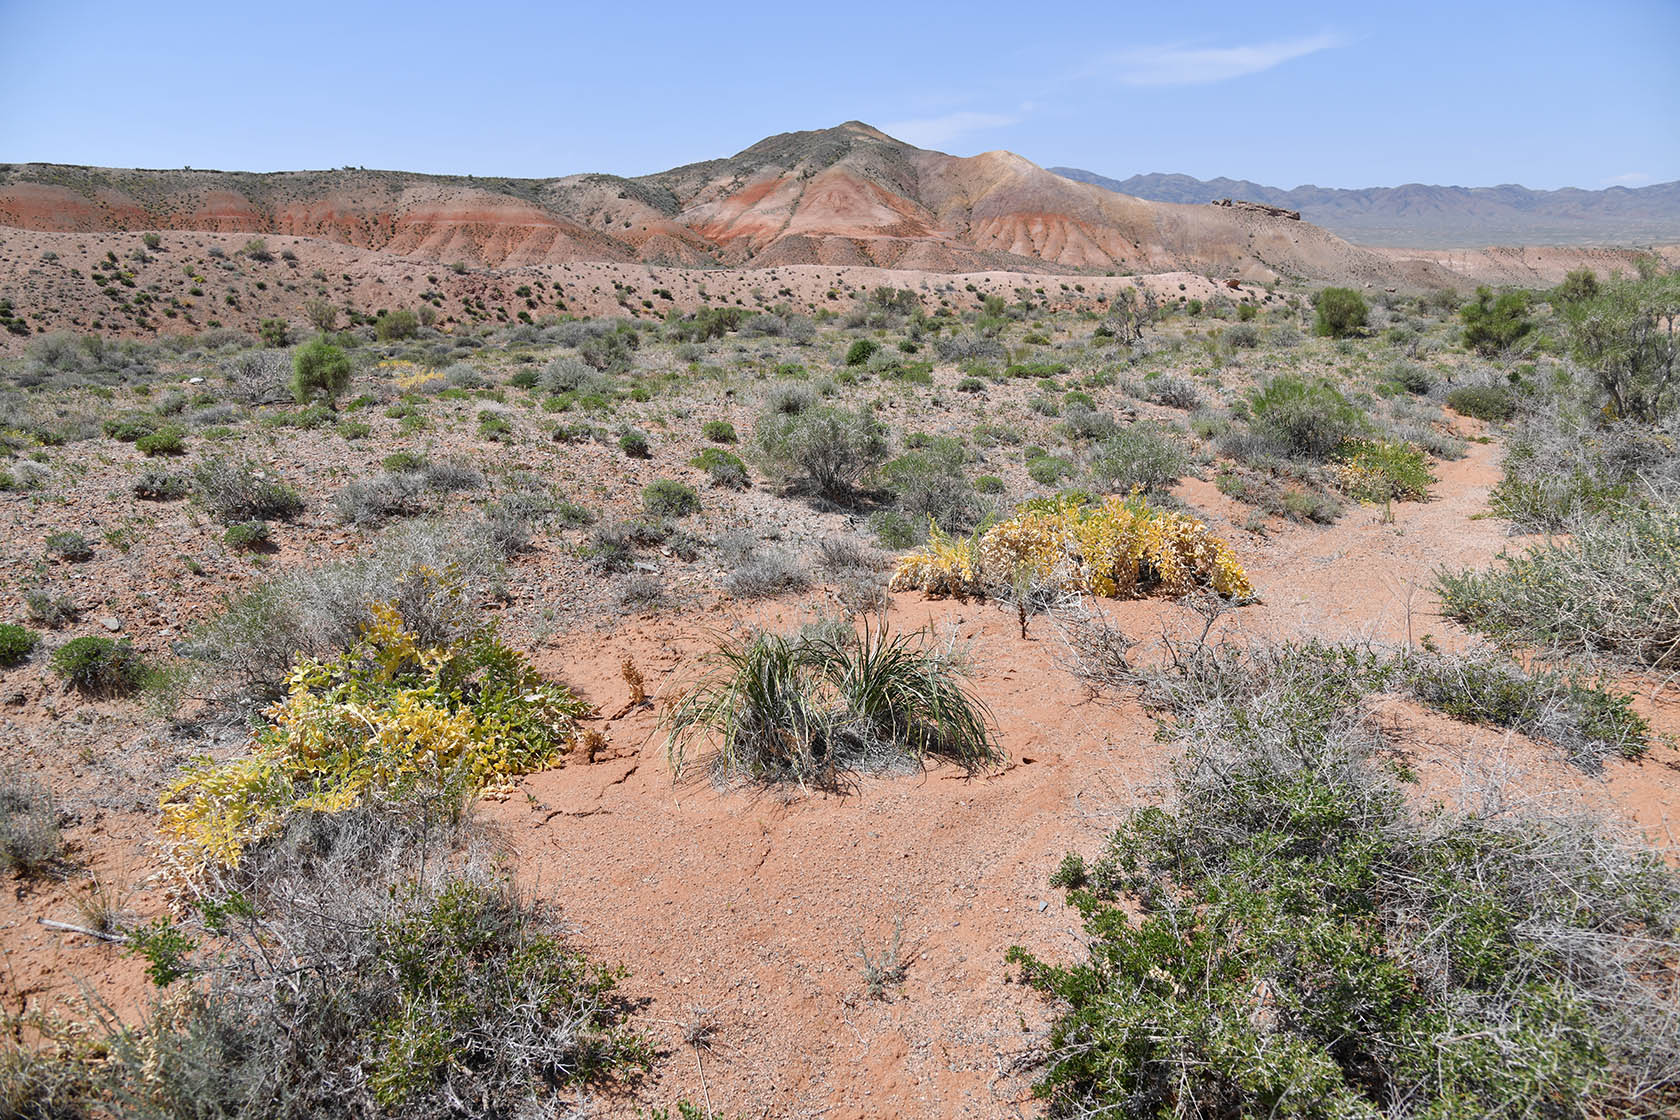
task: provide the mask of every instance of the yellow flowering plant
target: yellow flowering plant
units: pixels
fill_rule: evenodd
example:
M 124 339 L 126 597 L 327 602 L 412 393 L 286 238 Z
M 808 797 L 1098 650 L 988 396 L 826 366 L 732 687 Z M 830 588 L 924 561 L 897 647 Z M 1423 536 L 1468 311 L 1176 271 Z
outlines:
M 1110 497 L 1095 506 L 1071 497 L 1027 503 L 971 541 L 954 541 L 931 527 L 929 544 L 901 558 L 890 583 L 891 590 L 918 590 L 937 595 L 984 595 L 1027 578 L 1048 587 L 1109 597 L 1180 596 L 1205 586 L 1228 598 L 1252 598 L 1253 588 L 1228 545 L 1194 518 L 1149 506 L 1140 494 Z
M 173 864 L 189 882 L 211 869 L 236 867 L 246 849 L 279 831 L 289 812 L 339 812 L 377 795 L 400 798 L 427 789 L 454 789 L 467 793 L 505 788 L 513 777 L 555 764 L 572 742 L 587 705 L 564 687 L 540 676 L 527 660 L 484 629 L 443 646 L 425 647 L 403 623 L 395 604 L 380 604 L 354 649 L 334 660 L 300 660 L 287 679 L 287 695 L 267 711 L 268 726 L 256 735 L 250 755 L 222 763 L 201 759 L 170 787 L 162 801 L 163 831 L 173 839 Z

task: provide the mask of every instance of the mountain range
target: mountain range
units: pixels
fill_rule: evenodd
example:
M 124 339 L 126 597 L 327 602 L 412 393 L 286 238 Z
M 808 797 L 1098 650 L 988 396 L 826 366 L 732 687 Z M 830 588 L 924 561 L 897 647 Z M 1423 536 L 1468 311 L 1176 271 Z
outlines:
M 0 225 L 43 231 L 90 232 L 165 230 L 283 234 L 438 262 L 502 268 L 580 261 L 641 262 L 691 268 L 850 265 L 949 272 L 983 271 L 1158 273 L 1189 270 L 1221 278 L 1266 281 L 1288 276 L 1391 285 L 1402 281 L 1397 266 L 1307 223 L 1233 210 L 1140 200 L 1054 174 L 1019 156 L 999 151 L 963 158 L 913 147 L 856 120 L 832 128 L 771 136 L 734 155 L 635 178 L 581 173 L 550 179 L 448 176 L 356 169 L 261 174 L 202 170 L 128 170 L 44 164 L 0 165 Z
M 1200 180 L 1187 175 L 1151 173 L 1116 179 L 1078 168 L 1051 167 L 1056 174 L 1132 197 L 1179 204 L 1204 204 L 1225 198 L 1248 200 L 1300 212 L 1302 217 L 1358 245 L 1431 249 L 1513 245 L 1542 246 L 1636 246 L 1680 242 L 1680 180 L 1637 188 L 1533 190 L 1515 185 L 1470 188 L 1410 183 L 1395 187 L 1345 189 L 1299 186 L 1288 190 L 1239 179 Z

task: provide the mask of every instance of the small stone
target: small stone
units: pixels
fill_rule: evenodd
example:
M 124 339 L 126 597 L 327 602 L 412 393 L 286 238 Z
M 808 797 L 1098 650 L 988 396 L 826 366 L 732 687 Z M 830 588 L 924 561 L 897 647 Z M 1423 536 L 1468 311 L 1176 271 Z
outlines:
M 188 379 L 187 384 L 192 385 L 204 384 L 205 378 L 196 376 Z
M 1042 913 L 1048 909 L 1048 901 L 1040 901 L 1037 908 L 1040 913 Z
M 108 631 L 113 632 L 117 632 L 121 630 L 122 624 L 120 620 L 113 616 L 107 616 L 100 620 L 101 625 Z

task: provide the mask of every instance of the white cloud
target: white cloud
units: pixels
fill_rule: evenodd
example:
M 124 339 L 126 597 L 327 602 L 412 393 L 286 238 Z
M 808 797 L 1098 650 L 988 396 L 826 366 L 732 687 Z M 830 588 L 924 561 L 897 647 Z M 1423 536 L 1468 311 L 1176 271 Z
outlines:
M 1091 76 L 1101 76 L 1138 86 L 1167 86 L 1214 83 L 1261 72 L 1298 58 L 1347 44 L 1345 39 L 1332 32 L 1304 38 L 1221 48 L 1193 48 L 1167 45 L 1135 48 L 1107 54 L 1090 71 Z
M 1023 119 L 1024 112 L 1005 114 L 964 111 L 958 111 L 935 117 L 888 122 L 881 125 L 881 129 L 889 135 L 919 147 L 930 148 L 942 148 L 970 133 L 1012 125 Z
M 1607 187 L 1614 186 L 1637 187 L 1649 184 L 1653 181 L 1653 176 L 1649 173 L 1638 171 L 1630 171 L 1601 180 L 1601 185 Z

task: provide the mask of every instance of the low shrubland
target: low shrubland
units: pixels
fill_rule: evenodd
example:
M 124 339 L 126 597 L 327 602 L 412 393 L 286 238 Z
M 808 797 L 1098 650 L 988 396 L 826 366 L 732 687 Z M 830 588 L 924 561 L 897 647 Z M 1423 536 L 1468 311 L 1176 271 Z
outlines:
M 650 1062 L 651 1045 L 625 1024 L 627 1005 L 616 989 L 622 972 L 591 961 L 563 939 L 553 914 L 506 883 L 484 832 L 457 804 L 445 801 L 414 806 L 382 803 L 336 813 L 298 812 L 250 854 L 244 866 L 180 918 L 127 932 L 128 943 L 151 961 L 149 972 L 164 986 L 140 1014 L 122 1019 L 102 1011 L 86 1022 L 31 1016 L 0 1047 L 0 1103 L 11 1116 L 73 1120 L 112 1117 L 221 1117 L 227 1120 L 549 1115 L 572 1109 L 585 1086 L 634 1075 Z
M 1483 571 L 1463 570 L 1440 573 L 1438 588 L 1446 615 L 1500 642 L 1563 656 L 1604 656 L 1631 666 L 1663 670 L 1680 667 L 1680 506 L 1665 504 L 1644 507 L 1621 506 L 1612 514 L 1582 521 L 1569 539 L 1552 541 L 1515 554 L 1503 554 L 1494 567 Z
M 1155 697 L 1168 711 L 1167 733 L 1184 745 L 1166 805 L 1133 810 L 1093 862 L 1071 854 L 1054 877 L 1084 921 L 1086 957 L 1065 966 L 1011 949 L 1023 979 L 1056 1002 L 1038 1089 L 1053 1115 L 1370 1117 L 1529 1116 L 1540 1103 L 1559 1116 L 1656 1116 L 1680 1104 L 1680 1046 L 1672 1029 L 1680 948 L 1680 881 L 1662 859 L 1590 820 L 1512 808 L 1496 797 L 1464 807 L 1422 807 L 1405 792 L 1400 766 L 1358 704 L 1365 687 L 1346 654 L 1306 646 L 1242 655 L 1201 647 L 1181 653 Z

